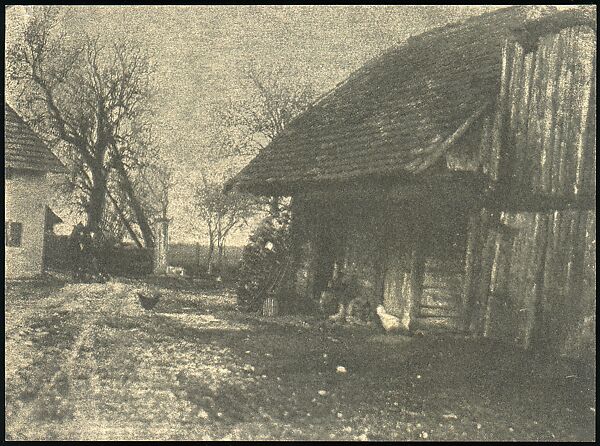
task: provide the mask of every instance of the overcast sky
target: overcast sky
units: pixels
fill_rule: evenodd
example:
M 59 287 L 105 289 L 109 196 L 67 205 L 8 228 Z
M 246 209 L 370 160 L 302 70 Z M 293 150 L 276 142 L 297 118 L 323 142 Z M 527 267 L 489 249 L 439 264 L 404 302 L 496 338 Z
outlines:
M 428 29 L 484 12 L 492 8 L 477 6 L 81 6 L 67 8 L 66 26 L 116 40 L 126 36 L 131 36 L 150 49 L 157 68 L 158 102 L 157 129 L 165 156 L 174 161 L 180 178 L 187 178 L 202 162 L 208 108 L 230 97 L 248 95 L 248 89 L 240 72 L 249 62 L 267 68 L 272 65 L 289 67 L 291 81 L 310 79 L 318 91 L 327 91 L 380 51 Z M 193 241 L 197 234 L 184 219 L 177 219 L 190 199 L 189 188 L 182 185 L 173 191 L 173 207 L 171 211 L 174 221 L 170 233 L 173 241 Z M 8 42 L 13 37 L 23 15 L 23 8 L 15 7 L 8 11 L 6 23 Z M 234 244 L 244 244 L 246 233 L 242 232 L 230 241 Z

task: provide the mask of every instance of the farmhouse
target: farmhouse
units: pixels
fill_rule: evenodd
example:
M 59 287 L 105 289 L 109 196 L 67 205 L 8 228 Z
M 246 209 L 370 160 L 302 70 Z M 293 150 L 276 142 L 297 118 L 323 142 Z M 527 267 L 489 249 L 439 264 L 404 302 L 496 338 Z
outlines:
M 60 220 L 48 207 L 52 184 L 48 174 L 65 172 L 65 168 L 40 139 L 14 110 L 5 102 L 5 278 L 31 277 L 41 274 L 43 270 L 44 248 L 47 230 Z
M 502 9 L 416 36 L 367 63 L 297 118 L 227 185 L 262 195 L 292 197 L 292 224 L 295 266 L 290 282 L 298 294 L 318 298 L 337 267 L 353 280 L 358 292 L 400 318 L 406 329 L 458 331 L 516 342 L 519 346 L 544 346 L 562 354 L 577 356 L 595 349 L 595 212 L 596 26 L 595 9 L 522 6 Z

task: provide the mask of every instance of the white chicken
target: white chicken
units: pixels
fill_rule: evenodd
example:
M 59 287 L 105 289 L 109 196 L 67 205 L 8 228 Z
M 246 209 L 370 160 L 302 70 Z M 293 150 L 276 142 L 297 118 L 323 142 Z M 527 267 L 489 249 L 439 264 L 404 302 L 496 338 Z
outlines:
M 381 321 L 382 325 L 386 332 L 397 331 L 401 331 L 403 328 L 400 318 L 387 313 L 383 305 L 377 305 L 376 312 L 379 317 Z

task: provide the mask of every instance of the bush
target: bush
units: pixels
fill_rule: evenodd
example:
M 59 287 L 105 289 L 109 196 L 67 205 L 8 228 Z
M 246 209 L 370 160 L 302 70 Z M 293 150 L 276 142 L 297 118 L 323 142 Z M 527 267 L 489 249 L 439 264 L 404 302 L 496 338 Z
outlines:
M 264 219 L 250 236 L 249 241 L 243 252 L 237 280 L 237 298 L 238 308 L 243 311 L 254 312 L 260 311 L 264 300 L 270 292 L 272 296 L 279 292 L 286 278 L 282 276 L 284 272 L 284 268 L 289 267 L 291 258 L 289 225 L 290 219 L 289 212 L 284 210 L 274 215 L 270 215 Z

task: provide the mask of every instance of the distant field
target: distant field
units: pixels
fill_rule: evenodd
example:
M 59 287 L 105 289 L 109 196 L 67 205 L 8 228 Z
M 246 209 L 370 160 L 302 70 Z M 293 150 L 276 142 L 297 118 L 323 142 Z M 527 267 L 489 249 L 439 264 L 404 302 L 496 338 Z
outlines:
M 185 268 L 189 270 L 196 270 L 199 264 L 204 268 L 207 264 L 208 252 L 208 246 L 204 245 L 184 244 L 171 244 L 169 247 L 168 259 L 169 265 Z M 226 247 L 223 261 L 223 265 L 226 269 L 237 268 L 241 259 L 243 251 L 243 247 L 239 246 L 234 246 L 230 247 Z
M 114 251 L 109 252 L 110 263 L 109 273 L 119 272 L 126 275 L 127 271 L 146 274 L 151 272 L 152 250 L 140 249 L 130 245 L 126 247 L 118 248 Z M 191 272 L 205 271 L 207 265 L 208 251 L 208 246 L 182 243 L 174 243 L 169 246 L 168 261 L 170 266 L 182 267 Z M 57 270 L 66 270 L 72 267 L 69 262 L 70 258 L 68 236 L 54 236 L 49 238 L 46 253 L 46 265 Z M 234 273 L 240 262 L 243 251 L 243 246 L 233 246 L 225 248 L 223 264 L 223 273 Z

